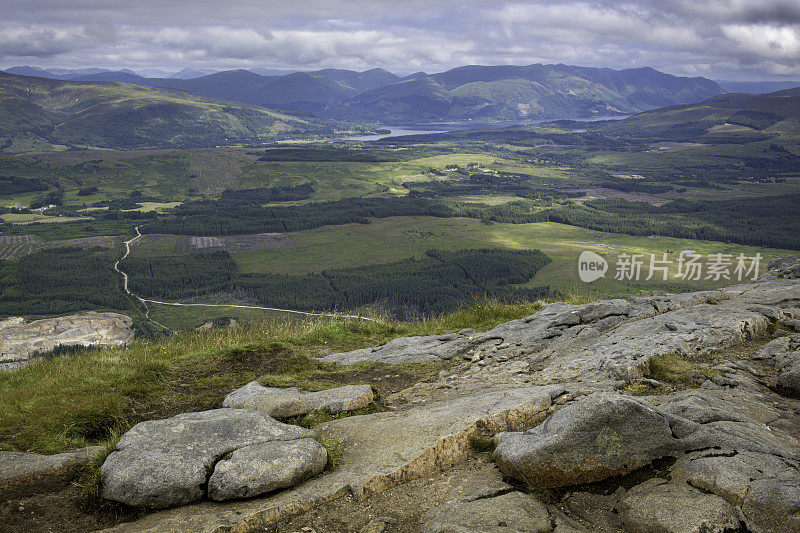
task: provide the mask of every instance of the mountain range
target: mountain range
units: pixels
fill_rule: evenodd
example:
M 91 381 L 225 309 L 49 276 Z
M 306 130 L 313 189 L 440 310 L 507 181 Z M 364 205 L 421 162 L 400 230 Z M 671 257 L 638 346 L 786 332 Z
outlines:
M 526 66 L 463 66 L 432 75 L 422 72 L 402 77 L 382 69 L 373 69 L 362 72 L 336 69 L 263 75 L 247 70 L 230 70 L 187 79 L 195 73 L 177 73 L 172 78 L 146 78 L 128 70 L 90 72 L 69 74 L 72 81 L 110 81 L 181 90 L 198 95 L 256 105 L 300 111 L 327 118 L 388 123 L 452 121 L 494 121 L 499 120 L 585 118 L 610 115 L 632 114 L 660 107 L 698 102 L 727 91 L 719 83 L 703 78 L 677 77 L 648 68 L 618 70 L 560 65 L 535 64 Z M 11 73 L 31 75 L 30 67 L 15 67 Z

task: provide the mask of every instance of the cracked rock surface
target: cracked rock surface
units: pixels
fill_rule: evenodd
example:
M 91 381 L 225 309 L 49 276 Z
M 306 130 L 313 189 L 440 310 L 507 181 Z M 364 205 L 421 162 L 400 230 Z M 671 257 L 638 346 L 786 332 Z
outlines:
M 208 489 L 216 500 L 257 494 L 288 486 L 322 470 L 325 462 L 320 466 L 320 453 L 325 453 L 324 448 L 313 440 L 309 431 L 299 427 L 281 423 L 262 413 L 238 409 L 218 409 L 202 412 L 181 414 L 167 419 L 139 423 L 123 435 L 114 451 L 108 457 L 100 469 L 104 477 L 103 498 L 139 507 L 162 508 L 182 505 L 204 498 Z M 247 466 L 260 462 L 258 473 Z M 284 465 L 274 458 L 281 454 Z

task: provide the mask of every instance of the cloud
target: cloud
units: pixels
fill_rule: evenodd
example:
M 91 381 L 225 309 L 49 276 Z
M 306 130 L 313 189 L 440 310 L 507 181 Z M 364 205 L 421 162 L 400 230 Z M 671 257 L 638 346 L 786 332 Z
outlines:
M 365 69 L 378 66 L 399 72 L 436 71 L 471 63 L 494 64 L 563 63 L 616 68 L 649 66 L 680 75 L 701 75 L 721 78 L 800 77 L 800 4 L 795 0 L 707 0 L 631 0 L 622 3 L 609 0 L 545 0 L 497 2 L 470 0 L 376 0 L 366 1 L 308 0 L 303 2 L 231 0 L 221 3 L 217 0 L 141 0 L 134 2 L 118 0 L 12 0 L 4 2 L 3 21 L 0 25 L 0 65 L 33 63 L 41 66 L 180 69 L 187 66 L 221 68 L 275 67 L 308 69 L 330 67 Z

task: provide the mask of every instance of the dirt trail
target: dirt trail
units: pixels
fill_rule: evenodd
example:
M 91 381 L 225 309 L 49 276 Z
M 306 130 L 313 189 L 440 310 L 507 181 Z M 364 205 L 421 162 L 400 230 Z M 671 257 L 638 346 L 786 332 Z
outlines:
M 321 313 L 271 307 L 234 304 L 219 304 L 191 303 L 169 302 L 143 298 L 129 290 L 129 275 L 119 268 L 119 263 L 130 255 L 131 244 L 142 236 L 137 225 L 135 228 L 137 235 L 131 239 L 124 242 L 125 246 L 125 254 L 118 260 L 114 263 L 114 268 L 123 278 L 125 292 L 138 300 L 144 305 L 146 310 L 145 317 L 152 322 L 161 327 L 168 330 L 172 330 L 149 317 L 149 310 L 148 303 L 180 307 L 213 307 L 250 309 L 282 312 L 307 316 L 357 319 L 376 322 L 377 320 L 359 315 L 344 314 L 338 313 Z

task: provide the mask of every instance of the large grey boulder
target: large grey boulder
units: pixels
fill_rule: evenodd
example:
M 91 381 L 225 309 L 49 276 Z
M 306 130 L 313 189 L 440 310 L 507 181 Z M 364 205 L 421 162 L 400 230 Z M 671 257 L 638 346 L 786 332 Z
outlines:
M 490 498 L 448 503 L 433 510 L 423 517 L 422 532 L 427 533 L 479 533 L 486 532 L 509 533 L 546 533 L 554 530 L 546 506 L 533 496 L 517 492 L 512 492 Z
M 203 498 L 209 478 L 213 473 L 217 462 L 226 455 L 247 447 L 268 442 L 304 439 L 312 435 L 308 430 L 279 422 L 260 412 L 237 409 L 219 409 L 207 411 L 183 414 L 167 419 L 139 423 L 122 436 L 114 452 L 109 455 L 101 468 L 104 479 L 103 498 L 139 507 L 163 508 L 181 505 Z
M 208 489 L 209 498 L 218 501 L 251 497 L 281 489 L 291 487 L 323 471 L 327 461 L 327 450 L 319 443 L 311 437 L 292 441 L 276 441 L 254 444 L 234 451 L 229 458 L 218 462 L 209 480 Z
M 659 458 L 676 454 L 682 447 L 681 442 L 674 434 L 668 416 L 643 401 L 614 392 L 601 392 L 589 395 L 557 411 L 542 424 L 526 432 L 505 434 L 495 452 L 498 467 L 507 475 L 525 482 L 550 487 L 557 487 L 597 481 L 613 476 L 627 473 L 646 465 Z
M 253 381 L 231 393 L 223 400 L 223 407 L 249 409 L 263 412 L 275 418 L 285 418 L 302 415 L 319 410 L 328 411 L 332 414 L 337 414 L 343 411 L 353 410 L 368 406 L 374 401 L 374 393 L 369 385 L 351 385 L 315 392 L 307 392 L 295 387 L 283 388 L 265 387 L 257 381 Z
M 706 494 L 685 484 L 666 483 L 661 480 L 652 480 L 632 489 L 621 501 L 618 506 L 625 529 L 633 533 L 721 533 L 740 530 L 740 522 L 733 507 L 722 498 L 713 494 Z

